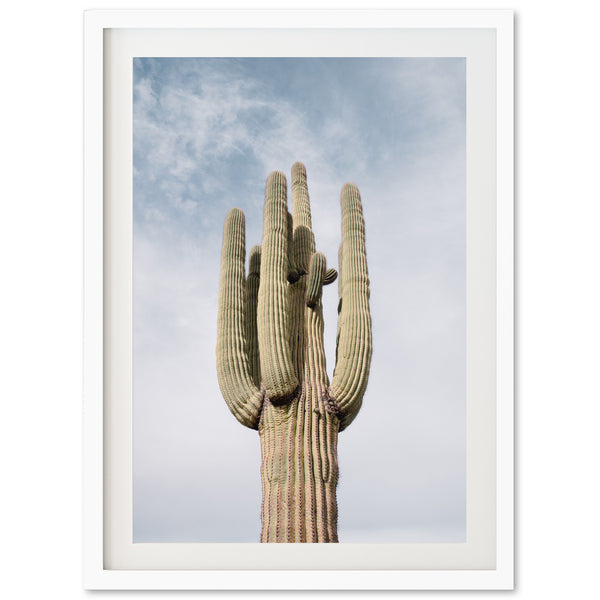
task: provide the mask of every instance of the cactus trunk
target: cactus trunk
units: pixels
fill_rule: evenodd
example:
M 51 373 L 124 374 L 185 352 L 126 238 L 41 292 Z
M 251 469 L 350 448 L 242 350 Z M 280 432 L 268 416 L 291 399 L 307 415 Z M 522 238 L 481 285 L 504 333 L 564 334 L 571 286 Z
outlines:
M 261 542 L 337 542 L 337 508 L 336 491 L 338 475 L 337 456 L 337 444 L 338 428 L 335 416 L 325 411 L 320 399 L 317 388 L 304 390 L 284 411 L 268 402 L 263 409 L 260 430 L 262 458 L 261 472 L 263 495 L 261 514 L 262 521 Z
M 358 413 L 366 386 L 371 356 L 371 324 L 368 304 L 369 290 L 361 200 L 356 186 L 348 183 L 342 190 L 342 242 L 339 262 L 345 276 L 339 282 L 338 346 L 335 371 L 331 386 L 326 372 L 323 332 L 322 288 L 337 278 L 335 269 L 327 270 L 325 257 L 315 250 L 304 164 L 296 163 L 292 169 L 292 214 L 288 213 L 286 181 L 283 173 L 273 172 L 266 181 L 263 244 L 251 250 L 248 279 L 244 275 L 245 242 L 243 213 L 238 209 L 231 210 L 225 222 L 219 303 L 217 350 L 217 370 L 220 386 L 229 408 L 242 424 L 259 430 L 262 456 L 262 542 L 338 542 L 336 489 L 338 478 L 337 445 L 339 432 L 347 427 Z
M 290 287 L 291 338 L 298 341 L 292 345 L 292 359 L 295 371 L 302 374 L 302 385 L 290 403 L 278 408 L 267 400 L 263 407 L 259 429 L 261 439 L 262 465 L 261 473 L 263 489 L 261 542 L 337 542 L 337 510 L 336 491 L 338 476 L 337 452 L 338 418 L 326 408 L 324 401 L 329 384 L 325 367 L 323 337 L 323 315 L 320 301 L 312 308 L 307 307 L 305 301 L 307 281 L 303 276 Z

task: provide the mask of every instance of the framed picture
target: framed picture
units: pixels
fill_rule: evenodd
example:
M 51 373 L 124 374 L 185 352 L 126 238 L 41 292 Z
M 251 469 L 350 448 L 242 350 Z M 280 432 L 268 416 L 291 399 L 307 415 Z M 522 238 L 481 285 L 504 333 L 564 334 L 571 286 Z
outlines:
M 87 589 L 513 589 L 513 28 L 511 11 L 296 10 L 168 11 L 88 11 L 85 16 L 85 378 L 84 572 Z

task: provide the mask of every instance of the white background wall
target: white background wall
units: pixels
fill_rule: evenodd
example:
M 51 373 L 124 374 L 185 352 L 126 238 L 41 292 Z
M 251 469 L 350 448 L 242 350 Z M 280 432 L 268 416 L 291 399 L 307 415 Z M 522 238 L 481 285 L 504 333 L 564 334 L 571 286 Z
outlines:
M 512 3 L 482 0 L 471 6 L 516 9 L 516 57 L 517 411 L 517 596 L 523 598 L 593 597 L 599 588 L 596 577 L 600 500 L 598 472 L 600 412 L 600 187 L 598 142 L 600 138 L 597 16 L 593 3 L 580 0 L 565 3 L 517 0 Z M 0 494 L 0 566 L 2 595 L 8 598 L 60 597 L 66 600 L 83 597 L 81 577 L 82 153 L 82 8 L 152 8 L 168 4 L 151 1 L 42 2 L 35 0 L 4 5 L 0 41 L 0 278 L 0 450 L 2 490 Z M 426 4 L 379 1 L 375 6 L 426 8 Z M 469 7 L 460 3 L 438 0 L 433 8 Z M 179 1 L 177 7 L 199 7 L 199 3 Z M 270 7 L 265 4 L 236 2 L 232 5 Z M 361 6 L 351 2 L 327 3 L 331 6 Z M 483 593 L 455 594 L 475 599 Z M 305 9 L 319 4 L 303 2 Z

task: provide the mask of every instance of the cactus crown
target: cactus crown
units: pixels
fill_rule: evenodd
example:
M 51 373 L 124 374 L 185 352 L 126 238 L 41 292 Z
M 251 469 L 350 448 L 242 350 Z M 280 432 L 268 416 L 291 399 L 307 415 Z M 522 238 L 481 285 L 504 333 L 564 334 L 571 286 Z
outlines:
M 306 307 L 313 309 L 321 302 L 322 288 L 338 278 L 335 268 L 327 269 L 325 255 L 315 251 L 305 165 L 297 161 L 292 167 L 292 213 L 288 212 L 286 176 L 280 171 L 272 172 L 266 181 L 263 238 L 261 246 L 254 246 L 250 253 L 248 277 L 245 273 L 245 216 L 239 208 L 232 208 L 227 216 L 224 229 L 218 322 L 217 365 L 220 386 L 230 410 L 246 426 L 257 428 L 264 395 L 274 404 L 284 404 L 291 399 L 298 388 L 302 374 L 295 371 L 291 346 L 299 342 L 290 338 L 289 288 L 305 278 Z M 369 309 L 369 282 L 366 258 L 364 224 L 360 194 L 356 185 L 347 182 L 341 190 L 342 224 L 342 241 L 339 254 L 339 307 L 336 360 L 333 379 L 327 391 L 329 405 L 335 407 L 343 430 L 358 413 L 367 382 L 371 355 L 371 323 Z

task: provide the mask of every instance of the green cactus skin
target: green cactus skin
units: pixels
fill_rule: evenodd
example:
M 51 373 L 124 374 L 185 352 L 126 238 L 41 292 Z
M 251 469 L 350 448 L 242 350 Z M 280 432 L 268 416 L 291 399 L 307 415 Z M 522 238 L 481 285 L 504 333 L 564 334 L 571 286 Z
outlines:
M 265 193 L 264 225 L 262 245 L 253 247 L 250 254 L 248 278 L 245 277 L 245 226 L 243 211 L 234 207 L 225 220 L 219 298 L 217 344 L 217 373 L 222 394 L 231 411 L 242 424 L 259 431 L 261 443 L 262 519 L 261 542 L 338 542 L 336 489 L 338 480 L 337 444 L 339 432 L 346 428 L 358 414 L 367 384 L 372 351 L 371 322 L 369 307 L 369 282 L 366 258 L 364 221 L 359 190 L 354 184 L 345 184 L 341 191 L 342 235 L 339 256 L 339 279 L 335 269 L 327 269 L 325 256 L 315 250 L 305 166 L 297 161 L 292 168 L 292 214 L 287 211 L 287 181 L 281 172 L 274 172 L 268 177 Z M 339 295 L 336 364 L 331 386 L 326 372 L 323 332 L 322 288 L 338 278 Z

